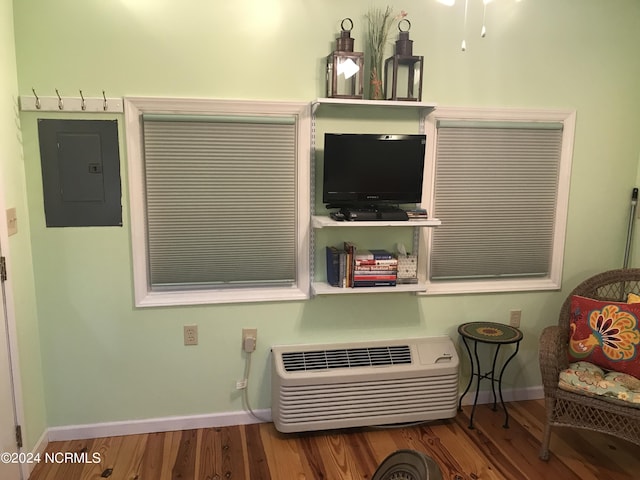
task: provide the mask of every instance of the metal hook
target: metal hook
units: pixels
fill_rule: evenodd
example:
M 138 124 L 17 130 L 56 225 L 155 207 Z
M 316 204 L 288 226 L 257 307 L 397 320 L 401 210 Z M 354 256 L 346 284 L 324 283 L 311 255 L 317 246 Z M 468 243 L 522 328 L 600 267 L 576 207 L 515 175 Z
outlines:
M 35 90 L 32 86 L 32 91 L 36 99 L 35 101 L 35 105 L 38 110 L 41 109 L 41 103 L 39 98 L 35 91 Z
M 59 93 L 58 89 L 55 89 L 56 93 L 58 97 L 58 106 L 59 110 L 63 110 L 64 108 L 64 104 L 62 99 Z
M 81 108 L 84 112 L 86 109 L 86 102 L 81 89 L 80 91 L 79 89 L 81 100 Z
M 105 95 L 105 91 L 104 90 L 102 91 L 103 95 L 103 110 L 107 112 L 108 106 L 107 100 Z

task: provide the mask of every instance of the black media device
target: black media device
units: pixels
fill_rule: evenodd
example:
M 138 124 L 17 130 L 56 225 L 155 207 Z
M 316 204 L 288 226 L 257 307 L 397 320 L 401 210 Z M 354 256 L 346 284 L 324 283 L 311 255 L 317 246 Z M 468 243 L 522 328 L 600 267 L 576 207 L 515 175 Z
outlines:
M 426 138 L 424 134 L 397 135 L 391 134 L 348 134 L 326 133 L 324 147 L 323 203 L 329 208 L 339 208 L 345 220 L 408 220 L 407 214 L 396 206 L 402 204 L 413 204 L 421 202 Z

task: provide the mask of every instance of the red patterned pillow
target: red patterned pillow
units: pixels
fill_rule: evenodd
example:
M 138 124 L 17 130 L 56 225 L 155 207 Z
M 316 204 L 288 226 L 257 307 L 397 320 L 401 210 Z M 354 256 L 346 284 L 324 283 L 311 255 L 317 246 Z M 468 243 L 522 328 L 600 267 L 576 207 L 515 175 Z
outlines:
M 633 304 L 601 301 L 579 296 L 573 296 L 571 302 L 570 336 L 569 343 L 569 361 L 587 361 L 608 370 L 626 373 L 640 379 L 640 304 Z

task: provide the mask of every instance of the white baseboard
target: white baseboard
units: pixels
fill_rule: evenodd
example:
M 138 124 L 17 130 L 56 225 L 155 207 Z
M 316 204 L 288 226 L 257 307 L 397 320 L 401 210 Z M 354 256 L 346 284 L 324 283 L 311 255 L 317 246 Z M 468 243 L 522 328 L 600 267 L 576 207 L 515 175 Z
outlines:
M 271 419 L 271 409 L 264 409 L 255 412 L 261 419 L 255 417 L 247 412 L 231 412 L 214 414 L 159 418 L 81 425 L 53 427 L 48 430 L 49 441 L 62 441 L 104 437 L 184 430 L 260 423 Z
M 544 391 L 542 386 L 529 387 L 522 389 L 515 389 L 503 390 L 503 398 L 505 402 L 531 400 L 544 398 Z M 481 390 L 478 394 L 478 404 L 486 404 L 493 403 L 493 393 L 489 390 Z M 462 402 L 463 405 L 473 405 L 476 391 L 470 390 L 465 396 Z M 499 393 L 496 391 L 497 402 L 500 402 Z
M 261 418 L 259 419 L 247 412 L 242 411 L 203 415 L 182 416 L 92 424 L 68 426 L 53 427 L 48 430 L 48 441 L 63 441 L 93 438 L 183 430 L 251 424 L 271 421 L 271 409 L 265 409 L 254 412 Z M 543 386 L 521 389 L 503 390 L 503 397 L 505 402 L 526 400 L 543 398 Z M 478 404 L 485 404 L 494 402 L 491 391 L 480 391 L 478 397 Z M 472 405 L 475 395 L 475 391 L 469 391 L 463 401 L 463 405 Z M 42 448 L 47 447 L 44 439 Z

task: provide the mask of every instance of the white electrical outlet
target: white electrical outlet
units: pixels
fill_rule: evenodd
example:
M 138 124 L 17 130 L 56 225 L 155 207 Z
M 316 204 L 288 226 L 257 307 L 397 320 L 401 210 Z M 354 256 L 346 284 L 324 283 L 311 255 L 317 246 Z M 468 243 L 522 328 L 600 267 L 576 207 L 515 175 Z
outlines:
M 184 325 L 184 345 L 190 346 L 193 345 L 198 345 L 198 329 L 197 325 Z
M 238 380 L 236 383 L 236 389 L 241 390 L 246 388 L 247 386 L 247 379 L 241 379 L 243 380 Z
M 250 353 L 254 351 L 256 347 L 257 341 L 257 328 L 242 328 L 242 347 L 244 352 Z
M 510 313 L 510 317 L 509 322 L 510 326 L 517 328 L 521 327 L 520 326 L 521 318 L 521 310 L 517 309 L 518 310 L 511 310 Z

